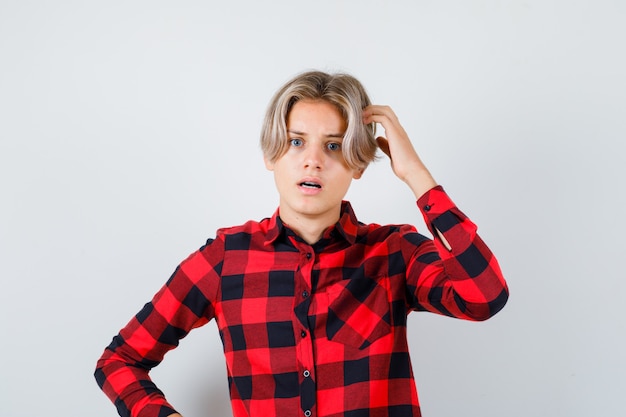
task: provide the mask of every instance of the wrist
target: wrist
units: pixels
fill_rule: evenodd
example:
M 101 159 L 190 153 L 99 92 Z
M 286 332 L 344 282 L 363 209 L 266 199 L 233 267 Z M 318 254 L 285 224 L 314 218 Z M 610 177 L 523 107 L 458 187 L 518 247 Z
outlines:
M 438 185 L 428 170 L 424 166 L 424 168 L 413 171 L 404 177 L 403 181 L 407 184 L 414 194 L 416 199 L 417 200 L 427 192 Z

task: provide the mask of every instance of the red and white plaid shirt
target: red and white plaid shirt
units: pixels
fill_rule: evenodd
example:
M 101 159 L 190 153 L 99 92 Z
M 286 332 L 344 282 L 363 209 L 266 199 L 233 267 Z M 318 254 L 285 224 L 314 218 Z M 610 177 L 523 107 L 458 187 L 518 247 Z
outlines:
M 485 320 L 497 313 L 507 302 L 508 290 L 496 259 L 476 233 L 476 227 L 451 201 L 441 187 L 435 187 L 417 201 L 433 237 L 437 228 L 452 248 L 448 251 L 439 239 L 430 240 L 408 225 L 366 225 L 358 222 L 348 202 L 343 202 L 341 218 L 315 245 L 309 245 L 281 222 L 277 212 L 271 218 L 217 231 L 217 236 L 182 262 L 165 285 L 113 340 L 98 362 L 95 376 L 102 389 L 116 405 L 121 416 L 164 417 L 175 411 L 147 375 L 190 330 L 215 318 L 223 343 L 234 416 L 415 417 L 421 415 L 407 344 L 406 324 L 409 311 L 428 311 L 468 320 Z

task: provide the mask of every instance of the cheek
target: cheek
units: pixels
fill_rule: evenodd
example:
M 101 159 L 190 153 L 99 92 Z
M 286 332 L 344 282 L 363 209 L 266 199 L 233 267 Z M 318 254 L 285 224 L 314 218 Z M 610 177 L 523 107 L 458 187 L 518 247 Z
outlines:
M 346 193 L 351 184 L 352 180 L 351 171 L 346 171 L 348 172 L 343 173 L 339 179 L 338 177 L 338 181 L 340 181 L 342 192 Z
M 294 175 L 289 173 L 292 173 L 293 171 L 288 164 L 283 159 L 274 164 L 273 172 L 275 183 L 280 186 L 282 184 L 287 184 L 293 179 Z

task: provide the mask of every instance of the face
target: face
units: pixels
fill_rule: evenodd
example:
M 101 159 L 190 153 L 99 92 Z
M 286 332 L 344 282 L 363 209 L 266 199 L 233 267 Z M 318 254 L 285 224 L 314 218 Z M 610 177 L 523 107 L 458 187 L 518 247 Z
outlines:
M 339 218 L 341 203 L 353 179 L 359 179 L 362 171 L 349 168 L 343 157 L 341 146 L 347 125 L 339 110 L 332 104 L 325 101 L 300 100 L 292 108 L 287 118 L 288 150 L 274 162 L 265 160 L 266 167 L 273 172 L 280 197 L 280 217 L 286 224 L 293 225 L 314 221 L 327 227 L 335 223 Z

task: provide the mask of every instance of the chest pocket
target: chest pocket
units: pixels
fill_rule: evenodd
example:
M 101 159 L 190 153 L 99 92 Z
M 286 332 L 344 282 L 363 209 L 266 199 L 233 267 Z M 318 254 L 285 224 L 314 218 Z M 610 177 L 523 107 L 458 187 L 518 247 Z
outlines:
M 328 314 L 326 324 L 326 333 L 329 340 L 349 345 L 362 350 L 368 347 L 377 340 L 391 332 L 391 321 L 389 279 L 385 277 L 375 279 L 361 277 L 342 281 L 327 289 L 328 303 Z

